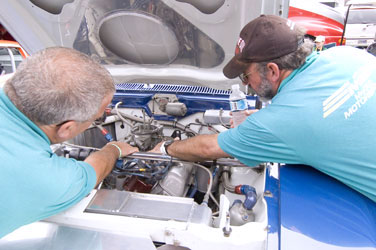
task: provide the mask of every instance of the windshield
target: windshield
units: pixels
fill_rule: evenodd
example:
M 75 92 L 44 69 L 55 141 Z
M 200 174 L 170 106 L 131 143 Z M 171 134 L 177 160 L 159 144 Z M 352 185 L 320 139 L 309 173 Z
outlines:
M 358 9 L 356 10 L 350 10 L 347 23 L 350 24 L 375 24 L 376 22 L 376 9 Z

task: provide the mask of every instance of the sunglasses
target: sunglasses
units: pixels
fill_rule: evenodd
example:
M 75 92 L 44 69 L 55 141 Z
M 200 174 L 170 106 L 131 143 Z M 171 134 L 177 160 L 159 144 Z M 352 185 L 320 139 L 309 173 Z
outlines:
M 248 76 L 252 73 L 245 74 L 243 73 L 239 75 L 239 79 L 244 83 L 248 83 L 249 77 Z

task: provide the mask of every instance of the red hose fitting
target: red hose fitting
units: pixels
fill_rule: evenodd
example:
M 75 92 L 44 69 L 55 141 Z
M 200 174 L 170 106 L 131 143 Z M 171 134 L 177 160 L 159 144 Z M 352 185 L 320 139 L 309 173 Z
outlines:
M 239 186 L 235 186 L 235 193 L 238 194 L 242 194 L 241 189 L 242 185 L 237 185 Z

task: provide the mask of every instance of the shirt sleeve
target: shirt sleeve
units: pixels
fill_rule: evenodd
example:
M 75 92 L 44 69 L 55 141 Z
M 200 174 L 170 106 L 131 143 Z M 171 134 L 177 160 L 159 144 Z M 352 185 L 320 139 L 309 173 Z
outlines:
M 50 187 L 42 190 L 38 197 L 43 197 L 44 202 L 44 206 L 39 206 L 45 210 L 40 212 L 45 217 L 56 214 L 69 208 L 77 203 L 90 193 L 91 190 L 95 187 L 96 181 L 96 173 L 93 167 L 89 164 L 85 162 L 53 155 L 49 162 L 49 170 L 44 178 L 40 180 L 45 183 L 40 183 L 41 187 Z
M 264 162 L 269 162 L 288 163 L 295 164 L 299 162 L 293 145 L 287 145 L 284 139 L 286 134 L 291 133 L 291 132 L 286 125 L 283 129 L 280 128 L 281 124 L 278 124 L 268 110 L 262 110 L 247 118 L 244 122 L 234 129 L 230 129 L 219 134 L 218 139 L 218 143 L 221 149 L 228 154 L 236 158 L 243 163 L 252 167 Z

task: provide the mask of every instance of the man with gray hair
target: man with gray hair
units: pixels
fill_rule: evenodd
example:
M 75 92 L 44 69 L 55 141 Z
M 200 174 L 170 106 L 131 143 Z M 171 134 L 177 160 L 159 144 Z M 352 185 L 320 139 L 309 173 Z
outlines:
M 263 15 L 248 23 L 242 30 L 236 48 L 235 55 L 224 68 L 223 73 L 229 78 L 239 77 L 244 84 L 252 88 L 262 100 L 271 100 L 271 104 L 250 116 L 237 127 L 218 134 L 197 136 L 187 140 L 163 142 L 152 150 L 190 161 L 199 161 L 232 156 L 249 166 L 255 166 L 263 162 L 272 162 L 309 165 L 339 180 L 376 202 L 376 135 L 376 96 L 376 58 L 365 51 L 345 46 L 339 46 L 320 52 L 312 52 L 313 44 L 310 40 L 304 38 L 304 32 L 291 21 L 277 16 Z
M 102 116 L 105 109 L 111 102 L 115 89 L 114 82 L 108 71 L 98 63 L 87 56 L 75 50 L 61 47 L 53 47 L 41 51 L 29 57 L 21 63 L 13 77 L 7 81 L 0 91 L 0 139 L 0 157 L 1 161 L 0 176 L 0 238 L 23 225 L 40 220 L 65 210 L 78 202 L 106 177 L 119 157 L 125 156 L 139 150 L 123 142 L 111 142 L 98 151 L 89 155 L 83 162 L 58 156 L 52 152 L 50 145 L 71 139 L 89 127 L 93 121 Z

